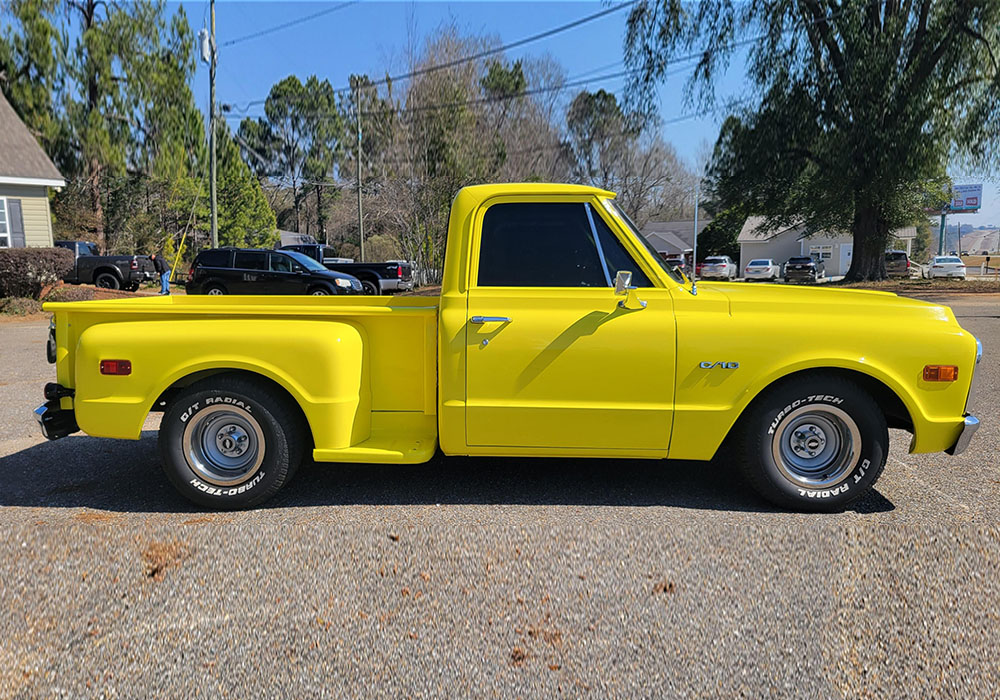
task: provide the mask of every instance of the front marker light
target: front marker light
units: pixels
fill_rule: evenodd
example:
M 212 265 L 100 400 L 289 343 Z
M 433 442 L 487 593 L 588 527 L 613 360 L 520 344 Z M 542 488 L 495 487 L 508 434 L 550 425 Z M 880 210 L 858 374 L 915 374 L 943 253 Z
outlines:
M 346 278 L 335 278 L 335 284 L 339 287 L 346 288 L 350 288 L 352 285 L 350 280 Z
M 925 381 L 948 382 L 955 382 L 958 378 L 958 366 L 936 365 L 926 365 L 923 370 L 923 378 Z

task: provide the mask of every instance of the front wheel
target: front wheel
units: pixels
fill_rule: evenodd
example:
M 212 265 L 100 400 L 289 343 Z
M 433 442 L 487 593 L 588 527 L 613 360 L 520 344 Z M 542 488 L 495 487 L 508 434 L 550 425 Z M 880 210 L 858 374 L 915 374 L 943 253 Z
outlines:
M 379 286 L 374 282 L 370 280 L 361 280 L 361 284 L 365 295 L 379 295 L 380 291 Z
M 213 376 L 192 385 L 172 401 L 162 420 L 159 435 L 159 447 L 166 475 L 183 496 L 200 505 L 220 509 L 237 509 L 255 506 L 270 498 L 291 478 L 304 456 L 306 431 L 301 416 L 292 400 L 263 381 L 229 374 Z
M 888 431 L 884 416 L 871 396 L 853 382 L 833 375 L 816 375 L 803 380 L 788 380 L 768 391 L 748 407 L 741 425 L 742 467 L 745 478 L 761 496 L 779 506 L 806 511 L 840 511 L 871 489 L 884 468 L 888 449 Z
M 317 296 L 327 296 L 332 293 L 326 288 L 322 287 L 315 287 L 317 288 L 312 288 L 309 292 L 310 295 Z

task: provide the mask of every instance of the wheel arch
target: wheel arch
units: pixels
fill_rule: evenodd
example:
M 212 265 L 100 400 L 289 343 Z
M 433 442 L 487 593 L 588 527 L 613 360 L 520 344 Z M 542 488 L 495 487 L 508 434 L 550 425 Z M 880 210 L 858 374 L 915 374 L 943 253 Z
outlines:
M 92 275 L 92 280 L 96 281 L 98 276 L 105 273 L 109 273 L 121 282 L 124 280 L 124 274 L 117 266 L 104 264 L 98 267 L 94 268 Z
M 751 412 L 754 406 L 769 392 L 784 385 L 817 375 L 834 376 L 854 382 L 871 395 L 885 417 L 888 427 L 902 429 L 912 433 L 916 432 L 912 413 L 917 410 L 908 403 L 909 396 L 899 388 L 890 385 L 891 379 L 854 367 L 830 364 L 831 365 L 793 369 L 768 380 L 749 397 L 741 408 L 737 417 L 727 432 L 723 445 L 729 442 L 736 434 L 745 417 Z

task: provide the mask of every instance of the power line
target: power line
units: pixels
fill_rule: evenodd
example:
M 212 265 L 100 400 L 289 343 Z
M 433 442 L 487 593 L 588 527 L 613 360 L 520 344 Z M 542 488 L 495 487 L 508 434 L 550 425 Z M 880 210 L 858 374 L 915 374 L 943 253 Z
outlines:
M 332 7 L 277 25 L 234 39 L 223 42 L 221 46 L 226 47 L 261 37 L 300 24 L 310 21 L 346 8 L 353 5 L 359 4 L 360 0 L 350 0 Z
M 468 56 L 414 70 L 409 72 L 372 81 L 366 87 L 377 86 L 408 79 L 472 62 L 516 48 L 545 39 L 604 17 L 635 5 L 639 0 L 628 0 L 628 1 L 567 23 L 495 48 L 487 49 Z M 264 104 L 267 98 L 249 101 L 244 111 L 255 105 Z M 338 94 L 345 94 L 352 90 L 351 85 L 333 90 Z M 293 100 L 299 98 L 292 96 L 283 99 Z

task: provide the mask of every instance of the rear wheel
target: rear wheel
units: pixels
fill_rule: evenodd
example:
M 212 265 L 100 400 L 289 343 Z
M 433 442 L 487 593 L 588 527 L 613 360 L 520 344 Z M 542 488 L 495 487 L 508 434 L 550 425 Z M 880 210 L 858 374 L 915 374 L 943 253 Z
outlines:
M 224 295 L 228 292 L 220 285 L 213 285 L 206 288 L 205 294 L 210 295 Z
M 745 460 L 742 465 L 744 476 L 759 494 L 776 505 L 798 510 L 819 511 L 841 510 L 871 489 L 884 468 L 888 447 L 888 432 L 884 416 L 871 396 L 851 381 L 832 375 L 815 375 L 804 379 L 786 381 L 768 391 L 747 409 L 740 427 L 741 453 Z
M 290 399 L 263 381 L 234 375 L 218 375 L 195 383 L 172 401 L 163 418 L 159 434 L 159 446 L 166 475 L 183 496 L 200 505 L 222 509 L 240 509 L 260 504 L 275 494 L 293 475 L 304 457 L 305 427 L 296 406 Z
M 117 277 L 113 274 L 109 272 L 102 272 L 97 275 L 95 279 L 95 285 L 100 288 L 116 290 L 120 288 L 120 283 Z
M 379 295 L 380 291 L 379 287 L 377 283 L 371 280 L 367 279 L 363 279 L 361 282 L 364 295 Z

